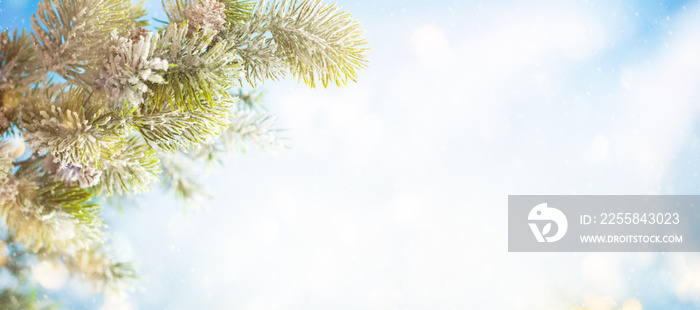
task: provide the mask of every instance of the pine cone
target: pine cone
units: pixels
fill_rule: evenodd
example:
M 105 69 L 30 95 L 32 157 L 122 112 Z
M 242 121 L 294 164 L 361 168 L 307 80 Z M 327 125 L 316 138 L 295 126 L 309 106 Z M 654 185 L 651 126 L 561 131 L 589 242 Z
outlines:
M 102 170 L 84 165 L 78 165 L 71 163 L 67 163 L 62 167 L 60 163 L 54 162 L 54 157 L 49 154 L 44 160 L 43 165 L 44 170 L 54 175 L 54 180 L 64 182 L 68 185 L 73 182 L 77 182 L 78 186 L 82 188 L 92 187 L 100 182 Z
M 220 31 L 224 29 L 225 19 L 225 5 L 215 0 L 202 0 L 204 1 L 195 2 L 186 9 L 185 14 L 188 21 L 189 28 L 188 31 L 188 35 L 190 35 L 196 31 L 198 27 L 204 28 L 208 28 Z

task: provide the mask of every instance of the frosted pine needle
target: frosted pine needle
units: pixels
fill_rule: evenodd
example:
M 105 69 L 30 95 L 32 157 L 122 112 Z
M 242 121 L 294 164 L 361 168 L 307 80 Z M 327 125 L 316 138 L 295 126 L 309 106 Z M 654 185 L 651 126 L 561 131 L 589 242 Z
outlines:
M 162 73 L 168 69 L 168 61 L 157 57 L 152 57 L 155 46 L 153 38 L 153 33 L 142 28 L 135 28 L 129 38 L 119 37 L 116 32 L 112 33 L 113 44 L 111 49 L 111 53 L 99 74 L 98 85 L 105 89 L 111 99 L 113 108 L 120 109 L 125 105 L 129 107 L 139 106 L 144 100 L 144 96 L 149 90 L 148 83 L 164 83 Z

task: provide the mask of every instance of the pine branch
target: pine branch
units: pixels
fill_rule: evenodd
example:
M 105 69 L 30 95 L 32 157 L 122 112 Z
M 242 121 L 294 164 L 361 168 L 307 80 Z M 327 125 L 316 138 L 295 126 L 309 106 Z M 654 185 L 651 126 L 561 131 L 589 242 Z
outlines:
M 29 274 L 32 258 L 33 260 L 33 255 L 28 252 L 24 246 L 16 241 L 13 234 L 3 228 L 2 234 L 4 238 L 0 241 L 2 244 L 0 251 L 0 257 L 2 257 L 2 262 L 1 266 L 10 272 L 10 274 L 16 278 L 20 283 L 25 283 Z
M 6 288 L 0 294 L 0 309 L 7 310 L 54 310 L 59 309 L 59 305 L 48 299 L 39 300 L 37 290 L 31 290 L 28 294 L 11 288 Z
M 183 111 L 173 110 L 168 107 L 159 110 L 154 108 L 147 110 L 141 115 L 134 116 L 133 123 L 147 142 L 151 145 L 161 150 L 173 152 L 177 150 L 188 150 L 200 144 L 207 143 L 219 136 L 231 124 L 230 119 L 233 112 L 234 99 L 221 101 L 223 103 L 207 106 L 194 107 L 191 111 Z
M 102 96 L 77 89 L 50 91 L 30 97 L 31 105 L 24 108 L 20 121 L 22 127 L 26 130 L 24 134 L 26 140 L 32 149 L 41 152 L 49 152 L 57 163 L 63 168 L 71 164 L 83 167 L 99 168 L 101 153 L 105 150 L 114 149 L 130 130 L 126 123 L 126 111 L 119 114 L 110 110 L 105 100 Z
M 131 265 L 115 262 L 99 247 L 103 240 L 100 208 L 94 201 L 148 191 L 159 176 L 163 185 L 190 206 L 207 193 L 199 178 L 203 158 L 208 163 L 218 159 L 223 152 L 244 152 L 249 148 L 266 150 L 282 147 L 272 126 L 274 117 L 266 113 L 257 102 L 260 95 L 238 92 L 240 99 L 230 93 L 232 87 L 241 87 L 245 78 L 251 84 L 282 78 L 287 71 L 313 88 L 318 80 L 325 87 L 331 82 L 341 85 L 356 79 L 356 70 L 365 67 L 366 41 L 357 21 L 336 5 L 326 5 L 317 0 L 264 0 L 256 5 L 249 0 L 163 0 L 171 23 L 154 34 L 140 27 L 147 25 L 142 4 L 132 5 L 130 0 L 42 0 L 33 19 L 33 34 L 0 32 L 0 139 L 0 217 L 4 218 L 7 237 L 0 242 L 0 265 L 20 280 L 35 258 L 59 261 L 101 291 L 123 291 L 135 277 Z M 36 308 L 33 297 L 13 291 L 0 293 L 0 308 Z M 68 83 L 51 83 L 50 71 L 59 73 Z M 14 134 L 21 143 L 13 146 L 3 141 Z M 25 142 L 31 154 L 29 158 L 16 161 L 25 150 Z
M 181 152 L 174 153 L 159 153 L 164 173 L 162 175 L 163 181 L 162 183 L 166 190 L 173 190 L 180 201 L 188 207 L 193 208 L 199 207 L 201 199 L 212 197 L 206 188 L 197 177 L 198 174 L 194 172 L 198 166 L 192 158 Z
M 82 282 L 88 285 L 96 292 L 120 296 L 134 288 L 138 277 L 132 264 L 127 262 L 115 261 L 102 244 L 92 244 L 88 247 L 75 251 L 66 251 L 61 249 L 53 251 L 43 249 L 33 252 L 28 252 L 24 246 L 16 241 L 15 236 L 11 233 L 7 233 L 5 238 L 0 240 L 0 262 L 0 266 L 5 268 L 23 284 L 36 260 L 65 266 L 69 273 L 80 278 Z M 0 300 L 0 309 L 7 309 L 3 305 L 3 300 Z
M 229 24 L 236 24 L 248 19 L 255 5 L 253 1 L 245 0 L 218 0 L 219 3 L 223 4 L 224 8 L 223 12 L 226 20 Z M 161 0 L 165 11 L 171 23 L 179 24 L 188 19 L 188 9 L 190 9 L 194 3 L 200 3 L 207 0 Z
M 84 203 L 92 196 L 87 190 L 74 186 L 67 186 L 61 182 L 54 182 L 47 176 L 40 176 L 38 170 L 31 170 L 21 175 L 12 177 L 1 185 L 0 208 L 0 213 L 5 219 L 8 227 L 13 233 L 16 240 L 35 252 L 44 249 L 49 251 L 60 250 L 69 252 L 88 247 L 91 243 L 101 241 L 101 232 L 100 228 L 104 225 L 98 215 L 100 207 Z
M 233 90 L 232 94 L 239 98 L 238 105 L 239 103 L 239 108 L 255 109 L 260 110 L 267 110 L 263 105 L 263 100 L 266 93 L 262 90 L 258 89 L 245 90 L 242 88 L 238 88 L 237 91 Z
M 157 39 L 151 32 L 141 28 L 134 28 L 129 38 L 119 37 L 116 33 L 112 33 L 112 40 L 109 53 L 100 70 L 99 77 L 95 82 L 98 88 L 105 91 L 110 99 L 112 108 L 118 110 L 123 109 L 126 105 L 127 109 L 140 106 L 144 101 L 144 95 L 150 92 L 149 84 L 164 84 L 163 74 L 168 68 L 168 61 L 153 56 L 155 50 Z
M 9 30 L 0 33 L 0 95 L 5 91 L 18 87 L 25 87 L 34 83 L 45 76 L 38 70 L 40 65 L 37 59 L 37 54 L 34 48 L 31 36 L 27 34 L 24 29 L 19 36 L 16 28 L 11 36 Z M 0 106 L 4 105 L 2 101 L 2 96 L 0 96 Z
M 140 137 L 135 136 L 124 142 L 116 151 L 109 151 L 104 154 L 102 158 L 104 165 L 100 182 L 97 188 L 97 195 L 125 195 L 131 193 L 140 193 L 150 191 L 152 183 L 156 181 L 161 172 L 158 158 L 153 149 L 143 142 Z
M 14 131 L 13 129 L 13 125 L 17 126 L 16 121 L 14 110 L 4 106 L 0 106 L 0 138 L 10 135 Z
M 361 46 L 370 43 L 363 37 L 364 33 L 360 28 L 360 24 L 347 11 L 341 11 L 337 5 L 325 5 L 319 0 L 282 0 L 278 1 L 261 1 L 244 27 L 233 29 L 229 39 L 239 42 L 236 47 L 246 63 L 252 63 L 246 66 L 247 78 L 253 84 L 261 82 L 260 77 L 275 77 L 279 68 L 274 65 L 275 61 L 269 61 L 267 66 L 260 56 L 262 51 L 274 51 L 274 55 L 285 62 L 290 73 L 314 88 L 316 80 L 320 80 L 324 88 L 332 81 L 339 86 L 347 83 L 348 79 L 356 81 L 357 76 L 356 71 L 366 66 L 366 58 L 364 54 L 368 49 Z M 267 38 L 265 33 L 270 33 L 271 37 Z M 269 72 L 259 71 L 266 68 Z M 258 68 L 259 64 L 263 64 L 263 68 Z
M 167 104 L 174 109 L 183 110 L 192 110 L 203 105 L 213 105 L 218 101 L 231 100 L 228 90 L 232 81 L 236 81 L 242 73 L 239 64 L 239 58 L 231 52 L 231 44 L 224 40 L 220 40 L 214 43 L 214 39 L 217 34 L 215 30 L 204 28 L 188 37 L 188 23 L 184 21 L 181 25 L 171 24 L 165 29 L 161 31 L 154 56 L 167 60 L 173 66 L 163 76 L 167 84 L 159 85 L 154 85 L 152 99 L 158 109 Z
M 169 20 L 173 24 L 180 24 L 186 20 L 186 12 L 187 8 L 191 5 L 192 1 L 190 0 L 161 0 L 162 5 L 165 12 Z
M 100 292 L 122 294 L 133 288 L 134 282 L 137 278 L 136 273 L 133 267 L 130 263 L 118 262 L 114 261 L 105 251 L 102 247 L 97 246 L 89 249 L 83 249 L 74 254 L 53 256 L 62 260 L 71 273 L 79 276 L 84 283 L 91 285 L 94 290 Z
M 255 2 L 248 0 L 222 0 L 218 1 L 225 5 L 225 13 L 226 19 L 231 25 L 246 21 L 250 16 L 255 6 Z
M 236 109 L 231 118 L 232 123 L 222 134 L 219 138 L 210 143 L 202 144 L 190 151 L 187 155 L 194 160 L 205 162 L 207 168 L 211 168 L 216 163 L 222 164 L 223 160 L 223 155 L 231 152 L 238 153 L 238 152 L 245 153 L 249 147 L 259 150 L 268 151 L 279 149 L 284 147 L 277 135 L 279 131 L 270 129 L 276 117 L 267 114 L 258 102 L 263 94 L 255 92 L 246 92 L 240 91 L 238 103 Z
M 281 57 L 278 56 L 277 46 L 273 38 L 262 34 L 267 31 L 262 28 L 263 24 L 255 24 L 249 23 L 242 26 L 243 28 L 229 32 L 227 36 L 227 40 L 234 43 L 234 48 L 239 56 L 243 59 L 243 63 L 246 81 L 254 87 L 255 87 L 267 80 L 277 81 L 284 78 L 287 66 Z
M 221 136 L 221 140 L 224 146 L 225 150 L 237 152 L 240 151 L 245 152 L 248 146 L 265 151 L 282 148 L 282 144 L 278 140 L 276 136 L 277 131 L 270 129 L 275 120 L 274 116 L 267 115 L 264 113 L 249 109 L 241 109 L 236 112 L 232 118 L 233 123 Z
M 8 143 L 4 141 L 0 141 L 0 184 L 8 178 L 11 174 L 13 167 L 14 169 L 13 160 L 14 160 L 13 151 Z
M 135 22 L 135 27 L 142 28 L 148 26 L 149 24 L 147 19 L 145 19 L 147 15 L 147 11 L 143 8 L 143 4 L 144 4 L 146 0 L 142 0 L 142 1 L 136 4 L 131 5 L 128 9 L 128 15 L 127 19 Z
M 139 9 L 131 9 L 131 0 L 41 0 L 37 13 L 32 17 L 35 43 L 42 60 L 46 65 L 46 71 L 54 71 L 70 81 L 89 87 L 109 46 L 111 32 L 115 31 L 123 37 L 135 22 L 129 18 L 137 17 L 141 14 Z M 92 78 L 83 79 L 82 75 L 86 73 Z

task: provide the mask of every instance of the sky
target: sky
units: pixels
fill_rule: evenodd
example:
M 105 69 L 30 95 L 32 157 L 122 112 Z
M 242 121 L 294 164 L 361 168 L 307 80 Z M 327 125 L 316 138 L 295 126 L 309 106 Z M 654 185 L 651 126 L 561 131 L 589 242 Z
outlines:
M 136 262 L 143 279 L 142 286 L 124 305 L 92 295 L 75 279 L 50 294 L 72 309 L 485 309 L 568 309 L 576 305 L 596 309 L 694 309 L 700 306 L 700 255 L 693 253 L 507 253 L 507 196 L 517 194 L 700 194 L 698 116 L 700 105 L 700 4 L 696 1 L 387 1 L 339 1 L 337 2 L 361 21 L 370 41 L 369 68 L 360 73 L 358 82 L 345 87 L 311 90 L 293 80 L 265 84 L 265 105 L 275 116 L 289 148 L 272 153 L 253 152 L 228 158 L 223 168 L 202 176 L 214 195 L 202 212 L 179 207 L 174 198 L 157 191 L 139 198 L 140 204 L 120 213 L 105 209 L 117 256 Z M 28 27 L 37 1 L 0 0 L 0 27 Z M 154 18 L 164 19 L 159 0 L 145 3 Z

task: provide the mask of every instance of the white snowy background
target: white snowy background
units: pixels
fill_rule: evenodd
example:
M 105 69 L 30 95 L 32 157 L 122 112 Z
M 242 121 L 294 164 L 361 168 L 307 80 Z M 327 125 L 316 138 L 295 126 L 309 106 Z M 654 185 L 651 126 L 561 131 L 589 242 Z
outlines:
M 209 209 L 201 212 L 184 211 L 170 196 L 156 192 L 141 199 L 140 208 L 128 208 L 123 215 L 107 210 L 114 246 L 121 258 L 135 261 L 144 277 L 143 291 L 135 293 L 125 307 L 88 294 L 77 281 L 69 281 L 52 295 L 73 309 L 422 309 L 567 309 L 579 304 L 594 309 L 695 309 L 700 306 L 700 256 L 695 254 L 625 253 L 507 253 L 507 194 L 699 194 L 700 142 L 697 137 L 700 108 L 700 4 L 696 1 L 645 2 L 639 1 L 345 1 L 338 2 L 362 22 L 372 43 L 369 69 L 360 73 L 359 83 L 340 88 L 309 90 L 293 81 L 266 84 L 265 104 L 276 116 L 290 149 L 271 154 L 254 152 L 231 158 L 219 169 L 205 179 L 216 198 L 208 202 Z M 0 0 L 0 27 L 28 27 L 36 0 Z M 156 18 L 164 19 L 159 0 L 149 0 L 146 6 Z

